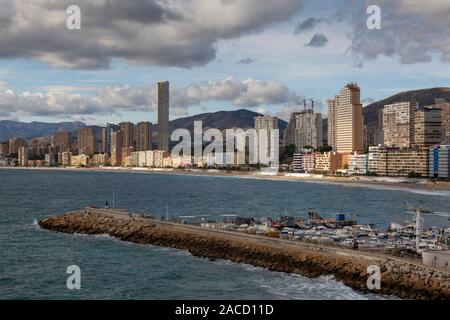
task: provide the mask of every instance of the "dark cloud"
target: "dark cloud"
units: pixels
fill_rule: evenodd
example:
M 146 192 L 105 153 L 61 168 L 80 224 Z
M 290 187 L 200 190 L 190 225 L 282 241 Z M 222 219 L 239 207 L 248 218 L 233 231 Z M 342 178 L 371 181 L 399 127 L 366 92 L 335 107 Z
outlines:
M 233 39 L 252 32 L 258 32 L 272 24 L 282 22 L 294 15 L 300 8 L 302 1 L 296 0 L 241 0 L 237 1 L 209 0 L 169 1 L 147 0 L 105 0 L 101 1 L 79 0 L 74 3 L 72 0 L 28 0 L 0 0 L 0 58 L 33 58 L 57 68 L 88 69 L 109 69 L 112 59 L 122 59 L 129 63 L 165 66 L 174 66 L 187 68 L 204 65 L 216 57 L 215 43 L 222 39 Z M 73 3 L 81 7 L 81 30 L 67 30 L 66 25 L 66 8 Z
M 242 59 L 237 62 L 238 64 L 242 64 L 246 65 L 251 64 L 255 62 L 252 58 L 245 58 L 243 59 Z
M 425 2 L 405 0 L 388 1 L 384 0 L 366 0 L 362 1 L 344 0 L 337 16 L 351 24 L 352 31 L 349 35 L 352 42 L 349 52 L 353 55 L 360 66 L 364 61 L 375 59 L 380 56 L 398 58 L 400 62 L 406 64 L 423 63 L 432 61 L 433 56 L 438 56 L 442 62 L 450 62 L 450 36 L 446 30 L 450 30 L 450 1 L 434 0 L 429 0 Z M 366 25 L 369 15 L 365 12 L 369 5 L 379 5 L 381 12 L 381 30 L 369 30 Z
M 319 18 L 315 18 L 311 17 L 313 18 L 308 18 L 308 19 L 300 23 L 298 23 L 294 31 L 294 35 L 297 35 L 305 31 L 314 29 L 315 26 L 320 23 L 324 21 L 323 19 Z
M 314 35 L 306 46 L 315 47 L 321 47 L 325 46 L 328 41 L 328 39 L 325 35 L 321 33 L 318 33 Z

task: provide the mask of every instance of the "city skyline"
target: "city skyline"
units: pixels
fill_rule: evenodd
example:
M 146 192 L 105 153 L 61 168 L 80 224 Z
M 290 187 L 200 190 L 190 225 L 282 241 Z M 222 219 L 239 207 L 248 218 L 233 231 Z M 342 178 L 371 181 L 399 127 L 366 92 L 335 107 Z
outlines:
M 171 55 L 158 55 L 157 49 L 138 41 L 145 35 L 137 30 L 119 55 L 102 47 L 101 41 L 91 44 L 96 53 L 76 49 L 80 38 L 76 30 L 65 30 L 56 23 L 66 18 L 65 8 L 47 12 L 45 7 L 33 8 L 49 21 L 47 25 L 38 24 L 35 29 L 43 28 L 66 36 L 66 45 L 76 51 L 78 56 L 68 58 L 54 41 L 41 50 L 35 41 L 27 43 L 27 50 L 21 50 L 23 38 L 13 39 L 0 32 L 0 41 L 11 45 L 11 50 L 0 49 L 0 118 L 24 121 L 38 121 L 57 122 L 65 120 L 80 120 L 93 125 L 114 122 L 130 121 L 135 123 L 143 119 L 155 123 L 157 118 L 157 92 L 153 86 L 160 78 L 169 80 L 172 86 L 170 119 L 206 112 L 246 108 L 288 120 L 290 114 L 303 98 L 316 98 L 318 110 L 327 113 L 326 100 L 334 95 L 342 83 L 357 81 L 363 89 L 361 100 L 364 105 L 405 90 L 447 86 L 449 69 L 447 40 L 444 33 L 434 33 L 435 22 L 443 29 L 447 22 L 443 19 L 431 19 L 444 11 L 447 5 L 435 0 L 429 2 L 426 10 L 419 10 L 416 3 L 406 6 L 406 0 L 390 3 L 378 1 L 385 15 L 383 21 L 393 29 L 369 30 L 365 28 L 367 2 L 363 1 L 344 14 L 342 10 L 349 7 L 347 1 L 326 1 L 319 5 L 311 1 L 269 1 L 257 11 L 250 9 L 255 5 L 253 1 L 247 0 L 222 7 L 218 1 L 197 14 L 188 15 L 173 8 L 184 23 L 169 19 L 162 25 L 182 34 L 185 22 L 192 22 L 192 32 L 205 34 L 204 44 L 187 38 L 184 50 L 177 50 L 178 40 L 168 35 L 164 43 Z M 94 27 L 91 23 L 88 2 L 81 1 L 80 6 L 87 22 L 80 27 L 83 35 L 103 29 L 117 45 L 124 46 L 121 36 L 108 31 L 107 14 L 98 10 L 99 21 Z M 6 6 L 5 11 L 32 20 L 30 16 L 23 14 L 29 7 L 19 3 L 13 7 Z M 115 10 L 114 14 L 128 22 L 141 22 L 134 13 Z M 158 28 L 150 22 L 158 18 L 148 15 L 144 32 L 157 34 Z M 242 13 L 228 23 L 219 17 L 223 10 Z M 409 26 L 417 30 L 415 42 L 404 40 L 411 34 L 403 34 Z M 158 8 L 161 14 L 172 12 L 166 7 L 154 7 L 150 0 L 147 9 Z M 215 29 L 215 25 L 226 25 L 221 33 Z M 419 18 L 415 21 L 409 18 L 411 10 Z M 365 45 L 369 42 L 373 44 L 371 53 Z M 8 25 L 5 32 L 12 31 L 13 26 Z M 211 18 L 199 21 L 203 15 Z M 133 57 L 133 51 L 143 55 Z M 33 31 L 26 29 L 24 35 Z

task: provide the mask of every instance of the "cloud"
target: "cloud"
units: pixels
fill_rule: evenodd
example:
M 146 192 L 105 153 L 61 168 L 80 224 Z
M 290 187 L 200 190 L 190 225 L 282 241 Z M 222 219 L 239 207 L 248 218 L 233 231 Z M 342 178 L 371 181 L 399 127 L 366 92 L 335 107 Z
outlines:
M 306 46 L 315 47 L 321 47 L 325 46 L 328 41 L 328 39 L 325 35 L 321 33 L 317 33 L 312 37 L 310 41 Z
M 314 29 L 315 26 L 320 23 L 324 21 L 322 18 L 315 18 L 311 17 L 304 21 L 300 23 L 300 21 L 297 25 L 294 31 L 294 35 L 297 35 L 305 31 Z
M 6 117 L 43 116 L 49 116 L 62 118 L 85 117 L 90 116 L 120 114 L 124 112 L 154 112 L 157 108 L 157 86 L 138 86 L 120 85 L 116 86 L 97 88 L 90 95 L 82 95 L 73 88 L 58 87 L 54 90 L 37 92 L 25 92 L 19 93 L 10 89 L 0 90 L 0 114 Z M 214 101 L 227 102 L 237 107 L 254 108 L 269 105 L 285 105 L 300 104 L 302 96 L 289 90 L 287 87 L 276 81 L 265 81 L 250 79 L 240 81 L 230 77 L 218 82 L 209 82 L 194 84 L 180 89 L 172 85 L 170 92 L 170 106 L 172 115 L 185 115 L 191 107 Z M 86 90 L 82 86 L 79 91 Z
M 246 65 L 251 64 L 255 62 L 252 58 L 245 58 L 240 60 L 236 63 L 240 64 L 244 64 Z
M 204 65 L 216 58 L 215 42 L 224 39 L 234 39 L 250 33 L 258 32 L 273 24 L 283 22 L 298 12 L 303 1 L 295 0 L 202 0 L 127 0 L 104 0 L 100 1 L 80 0 L 75 2 L 81 9 L 81 30 L 67 30 L 66 25 L 66 8 L 74 2 L 67 0 L 56 1 L 52 0 L 0 0 L 2 7 L 0 14 L 0 58 L 32 58 L 58 68 L 85 69 L 107 69 L 114 59 L 124 60 L 128 63 L 189 68 Z
M 450 29 L 450 1 L 434 0 L 429 0 L 425 3 L 420 1 L 402 0 L 391 1 L 383 0 L 357 1 L 345 0 L 337 16 L 350 23 L 352 30 L 349 36 L 352 42 L 348 52 L 361 62 L 375 59 L 380 56 L 384 56 L 398 58 L 401 63 L 406 64 L 425 63 L 433 60 L 434 55 L 437 55 L 442 62 L 450 62 L 450 37 L 446 31 Z M 369 30 L 366 26 L 366 21 L 369 16 L 365 11 L 369 5 L 379 5 L 381 10 L 381 16 L 382 30 Z

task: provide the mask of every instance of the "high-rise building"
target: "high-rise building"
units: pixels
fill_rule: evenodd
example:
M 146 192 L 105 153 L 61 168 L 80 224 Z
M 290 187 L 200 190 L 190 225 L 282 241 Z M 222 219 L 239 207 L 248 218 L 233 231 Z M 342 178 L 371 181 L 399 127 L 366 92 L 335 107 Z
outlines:
M 24 146 L 20 146 L 18 150 L 18 155 L 19 165 L 22 166 L 28 166 L 29 155 L 29 151 L 28 147 Z
M 328 107 L 328 145 L 332 147 L 334 151 L 335 149 L 336 151 L 336 113 L 338 102 L 338 95 L 337 97 L 336 95 L 334 99 L 330 99 L 327 101 Z
M 257 163 L 268 165 L 270 164 L 267 162 L 275 162 L 279 160 L 278 157 L 279 149 L 278 151 L 279 143 L 278 124 L 278 118 L 274 116 L 260 116 L 254 118 L 254 125 L 256 133 L 255 145 L 254 146 L 257 159 Z
M 158 83 L 158 149 L 164 151 L 169 151 L 169 81 L 162 82 L 162 81 Z
M 54 150 L 56 153 L 68 151 L 71 149 L 71 136 L 70 132 L 62 131 L 55 133 L 52 138 L 52 146 Z
M 137 128 L 136 133 L 137 133 L 136 142 L 136 150 L 138 151 L 142 151 L 151 150 L 152 144 L 152 126 L 151 122 L 140 122 L 137 124 Z
M 4 142 L 5 143 L 0 143 L 0 156 L 4 156 L 8 154 L 9 150 L 9 148 L 8 143 Z
M 114 166 L 121 166 L 122 162 L 122 158 L 123 138 L 123 132 L 119 131 L 116 131 L 111 133 L 111 165 Z
M 111 136 L 113 132 L 119 131 L 119 125 L 114 124 L 110 123 L 107 123 L 106 128 L 106 141 L 105 145 L 106 149 L 105 148 L 105 153 L 111 153 Z
M 11 154 L 18 154 L 19 150 L 20 147 L 24 147 L 27 146 L 27 141 L 24 139 L 19 137 L 17 138 L 12 138 L 8 139 L 8 153 Z
M 334 149 L 340 153 L 363 152 L 363 126 L 362 105 L 360 101 L 360 88 L 357 84 L 351 83 L 344 87 L 336 98 L 328 101 L 329 111 L 329 133 L 329 143 L 334 144 Z
M 385 105 L 383 109 L 383 122 L 384 144 L 389 147 L 399 147 L 404 148 L 412 146 L 414 143 L 414 126 L 416 106 L 415 103 L 407 102 L 394 103 L 396 104 Z
M 119 123 L 120 131 L 122 131 L 123 135 L 123 147 L 134 147 L 135 145 L 135 127 L 133 123 L 129 122 L 121 122 L 123 123 Z
M 308 146 L 313 147 L 315 150 L 323 145 L 322 115 L 319 113 L 314 113 L 313 110 L 307 110 L 299 113 L 296 117 L 295 140 L 295 145 L 298 150 Z
M 101 151 L 99 151 L 103 154 L 106 153 L 107 147 L 107 128 L 102 128 L 101 131 L 102 140 L 101 145 Z
M 300 112 L 292 112 L 288 124 L 284 132 L 283 137 L 283 147 L 287 147 L 291 145 L 295 145 L 295 138 L 296 120 L 296 116 L 300 114 Z
M 85 127 L 87 128 L 82 128 L 78 129 L 78 148 L 79 154 L 93 155 L 93 154 L 97 152 L 97 139 L 93 128 L 91 127 Z
M 415 111 L 414 136 L 414 141 L 415 145 L 424 146 L 429 146 L 441 143 L 443 140 L 442 112 L 442 109 L 438 108 L 429 108 L 425 107 Z
M 429 175 L 434 178 L 449 179 L 450 177 L 450 145 L 437 145 L 430 148 L 429 158 Z
M 448 144 L 450 144 L 450 102 L 443 101 L 439 101 L 439 99 L 437 99 L 436 104 L 429 107 L 436 108 L 438 108 L 442 110 L 442 116 L 443 136 L 443 141 Z

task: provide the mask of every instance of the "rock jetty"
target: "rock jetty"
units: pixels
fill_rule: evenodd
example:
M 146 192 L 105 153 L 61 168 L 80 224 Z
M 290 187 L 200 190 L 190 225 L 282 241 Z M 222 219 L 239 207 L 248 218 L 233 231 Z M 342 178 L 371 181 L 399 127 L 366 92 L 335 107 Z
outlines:
M 81 211 L 76 211 L 38 221 L 41 227 L 53 231 L 74 234 L 107 234 L 123 241 L 187 250 L 194 256 L 212 259 L 222 259 L 240 263 L 244 263 L 274 271 L 299 274 L 308 277 L 318 277 L 322 275 L 333 275 L 335 279 L 358 291 L 392 295 L 406 299 L 450 299 L 450 274 L 429 268 L 416 263 L 391 257 L 355 252 L 333 248 L 327 249 L 321 246 L 293 244 L 286 241 L 254 236 L 249 236 L 216 231 L 160 222 L 153 220 L 126 217 L 122 218 L 96 213 Z M 367 287 L 368 274 L 366 268 L 371 265 L 378 265 L 381 270 L 381 286 L 379 290 L 370 291 Z

